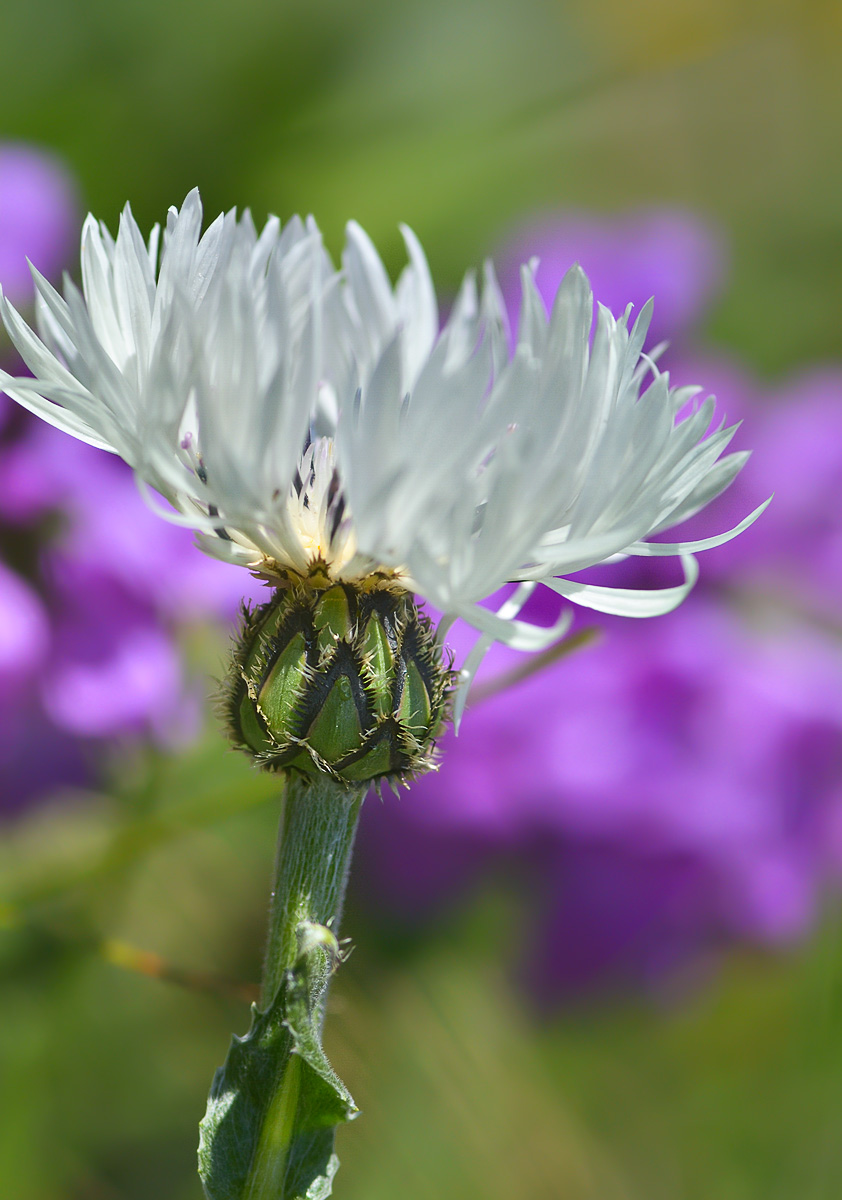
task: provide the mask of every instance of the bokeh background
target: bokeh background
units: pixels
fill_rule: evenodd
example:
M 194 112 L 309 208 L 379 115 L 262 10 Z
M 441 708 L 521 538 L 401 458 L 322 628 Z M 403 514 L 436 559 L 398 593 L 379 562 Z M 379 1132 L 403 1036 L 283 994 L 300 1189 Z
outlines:
M 145 228 L 198 183 L 209 213 L 248 203 L 257 218 L 312 210 L 335 253 L 352 215 L 370 231 L 394 273 L 401 267 L 400 220 L 416 228 L 445 298 L 466 269 L 493 253 L 515 312 L 517 260 L 540 254 L 539 282 L 549 300 L 562 270 L 579 257 L 610 308 L 656 296 L 655 338 L 671 339 L 662 361 L 677 379 L 713 390 L 755 454 L 739 483 L 698 528 L 713 533 L 775 491 L 771 509 L 739 542 L 703 556 L 701 586 L 680 612 L 652 623 L 602 621 L 598 640 L 502 693 L 494 687 L 518 665 L 502 650 L 491 654 L 459 739 L 448 738 L 441 772 L 400 798 L 368 799 L 345 928 L 357 948 L 335 983 L 327 1047 L 365 1114 L 340 1135 L 337 1193 L 349 1199 L 830 1200 L 842 1193 L 842 650 L 839 602 L 842 579 L 842 16 L 835 2 L 609 0 L 239 1 L 10 0 L 0 15 L 3 74 L 0 161 L 0 283 L 25 308 L 25 254 L 52 278 L 75 271 L 80 220 L 89 208 L 113 227 L 126 199 Z M 225 747 L 207 698 L 246 579 L 192 550 L 189 536 L 151 517 L 122 467 L 0 403 L 0 1192 L 10 1200 L 196 1199 L 195 1130 L 232 1029 L 243 1033 L 257 976 L 278 810 L 277 786 Z M 660 582 L 647 561 L 624 569 L 629 583 Z

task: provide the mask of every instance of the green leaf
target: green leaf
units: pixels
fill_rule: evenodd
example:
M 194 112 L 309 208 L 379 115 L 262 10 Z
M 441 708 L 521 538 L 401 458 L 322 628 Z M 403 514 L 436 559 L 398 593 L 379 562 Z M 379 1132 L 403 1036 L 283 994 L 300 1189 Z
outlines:
M 206 1114 L 200 1126 L 199 1171 L 208 1200 L 323 1200 L 330 1195 L 338 1161 L 333 1151 L 336 1124 L 352 1119 L 358 1111 L 352 1097 L 331 1066 L 321 1046 L 320 1029 L 324 999 L 339 949 L 335 936 L 327 927 L 306 921 L 298 928 L 301 953 L 293 968 L 285 973 L 272 1003 L 264 1012 L 253 1006 L 251 1028 L 244 1037 L 234 1037 L 225 1064 L 215 1073 Z

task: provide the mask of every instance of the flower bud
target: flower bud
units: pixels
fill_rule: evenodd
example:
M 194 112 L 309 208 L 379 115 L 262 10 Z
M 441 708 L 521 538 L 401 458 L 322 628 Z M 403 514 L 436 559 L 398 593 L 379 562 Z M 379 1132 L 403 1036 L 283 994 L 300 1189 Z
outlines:
M 338 584 L 322 588 L 305 585 L 277 590 L 272 600 L 251 611 L 246 610 L 222 700 L 232 740 L 267 770 L 287 769 L 310 774 L 321 771 L 352 785 L 385 778 L 402 779 L 432 767 L 432 743 L 442 723 L 453 672 L 444 664 L 430 621 L 417 610 L 411 594 L 385 585 L 369 588 Z

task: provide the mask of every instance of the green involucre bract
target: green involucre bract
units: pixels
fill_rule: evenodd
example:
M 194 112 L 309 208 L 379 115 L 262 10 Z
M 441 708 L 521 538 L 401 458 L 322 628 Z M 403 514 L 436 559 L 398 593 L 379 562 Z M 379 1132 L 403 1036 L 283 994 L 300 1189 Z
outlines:
M 445 715 L 447 697 L 453 681 L 450 665 L 444 662 L 430 622 L 417 608 L 410 593 L 388 584 L 363 589 L 347 584 L 314 587 L 304 581 L 275 591 L 272 600 L 253 609 L 246 608 L 221 700 L 231 739 L 266 769 L 328 774 L 351 785 L 381 779 L 404 780 L 433 766 L 433 742 Z

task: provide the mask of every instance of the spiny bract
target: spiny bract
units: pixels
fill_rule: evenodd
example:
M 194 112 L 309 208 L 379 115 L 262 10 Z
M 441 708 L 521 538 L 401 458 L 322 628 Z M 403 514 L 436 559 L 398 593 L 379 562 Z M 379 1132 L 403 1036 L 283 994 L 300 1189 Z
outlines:
M 266 769 L 314 773 L 320 771 L 353 785 L 383 778 L 399 781 L 431 767 L 433 740 L 443 720 L 453 672 L 445 665 L 431 625 L 408 593 L 387 583 L 364 590 L 344 583 L 315 588 L 303 582 L 277 590 L 271 600 L 253 610 L 246 609 L 223 694 L 224 712 L 232 740 Z

